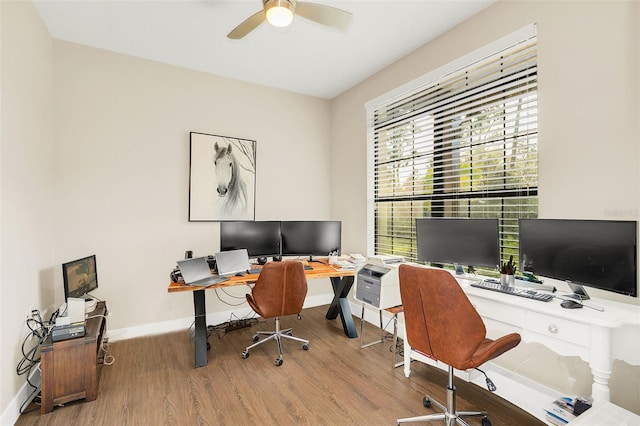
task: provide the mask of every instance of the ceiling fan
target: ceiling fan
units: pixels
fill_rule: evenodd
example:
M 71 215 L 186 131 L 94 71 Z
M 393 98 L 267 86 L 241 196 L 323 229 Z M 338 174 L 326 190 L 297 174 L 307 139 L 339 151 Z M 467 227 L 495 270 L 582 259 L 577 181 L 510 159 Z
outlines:
M 286 27 L 292 22 L 294 15 L 298 15 L 309 20 L 345 31 L 349 26 L 351 22 L 352 14 L 343 10 L 320 4 L 309 2 L 305 2 L 294 0 L 263 0 L 263 9 L 253 15 L 241 23 L 226 36 L 231 39 L 238 39 L 242 38 L 259 26 L 265 20 L 274 26 L 281 27 Z

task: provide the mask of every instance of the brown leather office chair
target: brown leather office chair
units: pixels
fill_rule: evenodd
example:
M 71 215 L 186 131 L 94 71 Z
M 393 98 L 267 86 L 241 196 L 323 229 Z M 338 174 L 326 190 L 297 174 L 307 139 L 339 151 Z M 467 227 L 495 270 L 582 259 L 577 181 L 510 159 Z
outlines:
M 483 321 L 453 276 L 446 270 L 405 265 L 400 265 L 399 270 L 399 284 L 405 319 L 405 331 L 407 342 L 412 349 L 421 353 L 428 357 L 448 365 L 447 405 L 445 406 L 425 395 L 423 405 L 429 408 L 434 403 L 441 409 L 442 413 L 399 419 L 398 424 L 408 422 L 444 420 L 445 425 L 452 426 L 457 423 L 461 425 L 467 425 L 461 416 L 482 416 L 482 426 L 491 426 L 486 411 L 472 412 L 457 412 L 455 402 L 454 369 L 462 370 L 473 369 L 515 347 L 521 342 L 521 336 L 515 332 L 494 340 L 488 339 Z
M 251 293 L 246 295 L 247 302 L 255 312 L 265 319 L 275 318 L 275 332 L 258 332 L 252 337 L 255 343 L 246 348 L 242 355 L 244 359 L 249 358 L 249 350 L 258 345 L 272 339 L 276 341 L 278 350 L 278 357 L 275 361 L 276 367 L 283 364 L 281 339 L 285 338 L 302 342 L 304 351 L 309 349 L 309 341 L 293 336 L 291 328 L 280 331 L 280 316 L 297 314 L 300 320 L 300 315 L 307 292 L 307 282 L 302 262 L 296 261 L 269 262 L 263 267 Z M 260 335 L 268 335 L 265 339 L 259 341 Z

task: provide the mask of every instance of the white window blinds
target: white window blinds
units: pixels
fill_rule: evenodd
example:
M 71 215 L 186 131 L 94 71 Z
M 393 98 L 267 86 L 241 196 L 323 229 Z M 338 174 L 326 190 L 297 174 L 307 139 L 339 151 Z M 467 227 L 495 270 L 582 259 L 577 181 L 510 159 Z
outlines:
M 369 251 L 378 254 L 395 254 L 416 261 L 415 219 L 423 217 L 450 217 L 499 218 L 501 234 L 501 258 L 517 257 L 517 219 L 521 217 L 537 217 L 538 164 L 537 159 L 538 132 L 537 119 L 537 72 L 536 39 L 535 34 L 515 44 L 405 92 L 400 96 L 368 106 L 369 171 L 368 176 L 369 202 Z

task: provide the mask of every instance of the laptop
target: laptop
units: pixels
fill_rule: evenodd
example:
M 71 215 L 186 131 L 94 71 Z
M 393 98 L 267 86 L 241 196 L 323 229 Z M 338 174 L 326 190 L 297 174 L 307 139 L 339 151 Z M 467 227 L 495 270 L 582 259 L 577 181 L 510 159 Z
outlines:
M 230 278 L 212 275 L 207 261 L 205 257 L 196 257 L 198 258 L 187 259 L 176 261 L 179 267 L 185 284 L 196 286 L 208 286 L 226 281 Z
M 244 275 L 250 269 L 248 251 L 245 249 L 239 249 L 237 250 L 230 250 L 217 253 L 215 255 L 217 271 L 218 275 L 223 276 L 232 276 L 238 274 Z

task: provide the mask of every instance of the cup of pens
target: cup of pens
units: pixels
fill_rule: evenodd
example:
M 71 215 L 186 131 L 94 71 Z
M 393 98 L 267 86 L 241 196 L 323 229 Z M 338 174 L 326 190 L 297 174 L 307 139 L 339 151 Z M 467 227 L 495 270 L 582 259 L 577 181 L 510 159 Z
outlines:
M 500 281 L 502 286 L 515 287 L 515 277 L 516 267 L 513 261 L 513 256 L 510 256 L 508 263 L 502 263 L 500 269 Z
M 329 265 L 335 264 L 338 263 L 338 253 L 337 251 L 333 251 L 328 254 L 328 261 Z

